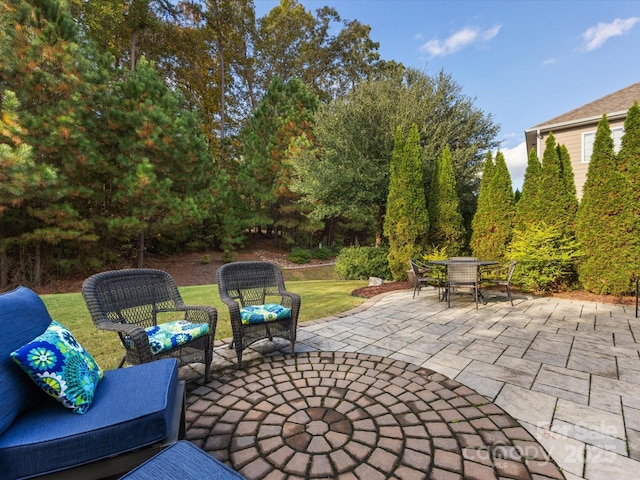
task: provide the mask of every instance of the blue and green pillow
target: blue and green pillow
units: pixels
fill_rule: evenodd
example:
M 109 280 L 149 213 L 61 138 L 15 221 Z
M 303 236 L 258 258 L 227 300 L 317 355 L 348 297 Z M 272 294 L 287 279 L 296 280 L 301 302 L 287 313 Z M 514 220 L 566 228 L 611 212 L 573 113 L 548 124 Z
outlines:
M 83 414 L 89 409 L 98 383 L 103 376 L 103 372 L 93 358 L 64 326 L 57 322 L 53 321 L 44 333 L 10 354 L 12 358 L 46 394 L 54 398 L 67 408 L 76 413 Z

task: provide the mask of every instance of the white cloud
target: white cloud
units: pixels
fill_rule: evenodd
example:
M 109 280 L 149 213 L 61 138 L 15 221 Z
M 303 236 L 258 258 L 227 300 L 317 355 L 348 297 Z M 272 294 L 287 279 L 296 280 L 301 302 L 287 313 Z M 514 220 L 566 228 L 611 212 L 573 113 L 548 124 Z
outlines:
M 522 191 L 522 187 L 524 180 L 524 176 L 528 162 L 528 153 L 526 149 L 526 144 L 524 141 L 512 148 L 501 148 L 500 150 L 504 156 L 512 181 L 513 188 Z
M 549 58 L 551 59 L 544 60 L 542 64 L 544 66 L 551 65 L 557 62 L 555 58 Z
M 491 40 L 499 33 L 501 27 L 499 25 L 486 30 L 482 30 L 477 27 L 467 27 L 454 33 L 446 39 L 442 41 L 438 39 L 431 39 L 420 48 L 421 51 L 429 53 L 432 57 L 441 56 L 452 54 L 471 44 L 479 41 L 484 42 Z
M 622 35 L 629 31 L 640 19 L 639 17 L 631 17 L 627 19 L 621 19 L 617 18 L 610 23 L 599 23 L 595 26 L 589 28 L 582 34 L 585 41 L 585 47 L 587 51 L 592 51 L 602 46 L 609 38 Z

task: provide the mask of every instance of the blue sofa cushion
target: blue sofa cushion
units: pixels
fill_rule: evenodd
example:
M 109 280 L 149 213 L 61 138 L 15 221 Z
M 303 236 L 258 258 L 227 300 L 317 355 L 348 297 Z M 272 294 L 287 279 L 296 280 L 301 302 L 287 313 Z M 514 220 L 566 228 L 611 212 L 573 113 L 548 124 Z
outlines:
M 91 408 L 85 415 L 71 415 L 56 402 L 47 397 L 40 404 L 19 416 L 7 431 L 0 435 L 0 463 L 3 467 L 3 478 L 25 478 L 80 465 L 160 442 L 168 436 L 171 426 L 171 415 L 175 407 L 178 376 L 177 359 L 163 359 L 153 362 L 104 372 L 104 377 L 98 385 Z
M 120 480 L 146 480 L 169 479 L 192 480 L 244 480 L 243 476 L 215 458 L 187 441 L 182 440 L 169 447 L 119 479 Z
M 97 384 L 103 376 L 103 372 L 92 357 L 75 338 L 69 330 L 54 320 L 43 334 L 11 353 L 12 358 L 43 391 L 66 407 L 76 413 L 83 414 L 87 411 L 91 404 Z
M 5 431 L 18 415 L 29 408 L 37 401 L 42 399 L 46 396 L 13 361 L 10 356 L 11 352 L 27 343 L 44 332 L 51 322 L 51 318 L 44 304 L 38 295 L 30 289 L 24 287 L 20 287 L 14 290 L 0 294 L 0 435 Z

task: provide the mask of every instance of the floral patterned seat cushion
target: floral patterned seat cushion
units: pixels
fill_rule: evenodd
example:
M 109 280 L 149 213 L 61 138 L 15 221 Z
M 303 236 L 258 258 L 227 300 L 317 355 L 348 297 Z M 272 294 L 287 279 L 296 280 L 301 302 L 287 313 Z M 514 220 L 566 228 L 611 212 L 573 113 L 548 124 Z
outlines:
M 54 398 L 66 407 L 76 413 L 83 414 L 88 410 L 94 397 L 94 393 L 99 381 L 103 376 L 103 372 L 89 353 L 80 345 L 71 332 L 58 322 L 52 321 L 48 328 L 39 336 L 10 354 L 12 358 L 46 394 Z
M 290 309 L 278 304 L 265 304 L 263 305 L 256 305 L 243 307 L 240 311 L 241 319 L 242 323 L 246 325 L 247 324 L 260 323 L 291 318 L 291 311 Z
M 146 328 L 145 331 L 148 336 L 152 354 L 156 354 L 173 349 L 178 346 L 186 344 L 192 340 L 208 334 L 210 330 L 209 324 L 196 324 L 181 320 Z

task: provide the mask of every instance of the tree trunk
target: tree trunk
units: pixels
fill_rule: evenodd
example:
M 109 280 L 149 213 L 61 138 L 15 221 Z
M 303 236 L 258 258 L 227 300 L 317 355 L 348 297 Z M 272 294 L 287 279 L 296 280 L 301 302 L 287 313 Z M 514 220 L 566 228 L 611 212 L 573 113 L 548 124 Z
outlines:
M 144 266 L 144 251 L 145 245 L 144 247 L 145 237 L 145 233 L 146 232 L 142 231 L 139 234 L 138 238 L 137 261 L 137 268 L 143 268 Z
M 383 230 L 385 210 L 383 207 L 379 207 L 376 224 L 376 238 L 375 243 L 376 247 L 381 247 L 383 240 Z
M 41 286 L 42 280 L 42 268 L 41 249 L 41 245 L 39 241 L 35 246 L 34 257 L 34 268 L 33 266 L 34 274 L 34 281 L 33 279 L 34 286 L 38 287 Z
M 5 239 L 0 242 L 0 289 L 6 289 L 8 286 L 8 270 L 9 268 L 7 252 L 7 243 Z

